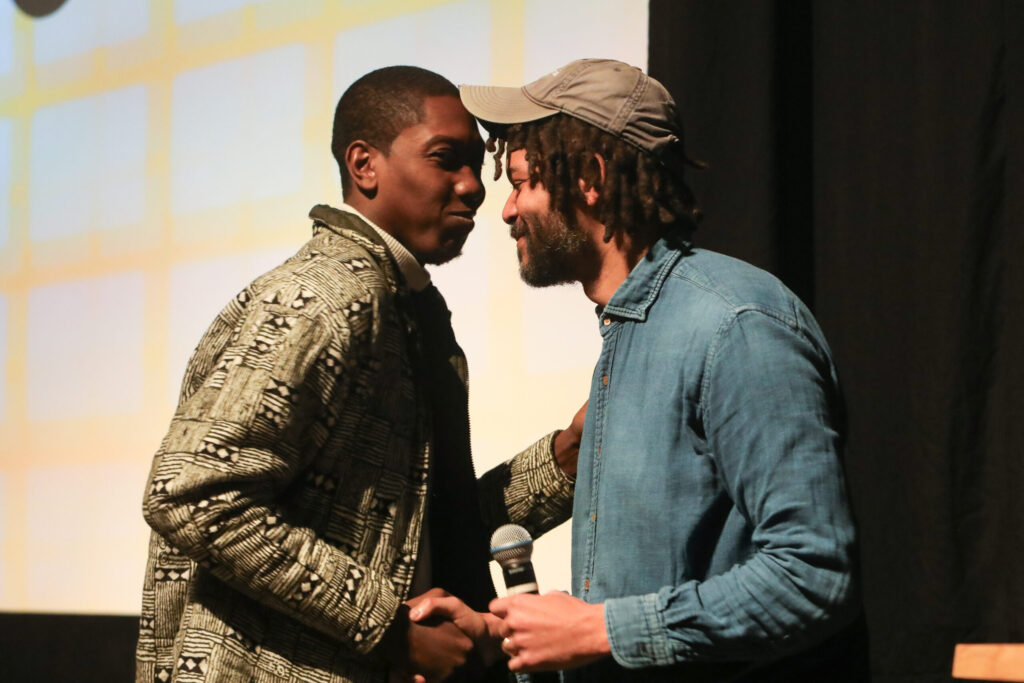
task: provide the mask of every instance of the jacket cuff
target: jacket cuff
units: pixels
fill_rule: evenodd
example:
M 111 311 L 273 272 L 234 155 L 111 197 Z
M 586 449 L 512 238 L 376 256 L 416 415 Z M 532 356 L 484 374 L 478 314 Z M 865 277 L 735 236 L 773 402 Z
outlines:
M 559 507 L 567 503 L 571 505 L 575 484 L 575 477 L 566 474 L 558 464 L 554 452 L 554 440 L 561 430 L 557 430 L 541 438 L 525 450 L 514 460 L 518 460 L 513 467 L 513 474 L 531 481 L 536 499 L 538 494 Z
M 559 434 L 565 430 L 558 429 L 536 442 L 532 448 L 537 448 L 539 457 L 545 460 L 549 468 L 553 470 L 551 478 L 557 481 L 558 484 L 567 484 L 571 493 L 574 488 L 576 477 L 568 474 L 564 472 L 558 463 L 555 453 L 554 443 Z
M 393 621 L 402 603 L 388 585 L 383 585 L 374 581 L 368 581 L 361 598 L 365 606 L 354 623 L 344 631 L 344 640 L 349 643 L 354 650 L 362 654 L 368 654 L 378 645 Z M 351 579 L 347 579 L 346 584 L 351 586 Z

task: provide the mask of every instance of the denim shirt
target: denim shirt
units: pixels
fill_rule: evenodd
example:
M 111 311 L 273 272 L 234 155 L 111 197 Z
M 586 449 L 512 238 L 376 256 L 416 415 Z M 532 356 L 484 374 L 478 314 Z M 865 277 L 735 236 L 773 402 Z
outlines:
M 572 593 L 590 603 L 602 603 L 613 657 L 565 676 L 576 680 L 654 680 L 661 675 L 647 667 L 671 667 L 660 673 L 669 681 L 681 663 L 707 661 L 764 662 L 813 644 L 855 617 L 859 605 L 852 579 L 855 538 L 840 461 L 839 398 L 835 370 L 824 337 L 808 309 L 772 275 L 743 262 L 705 250 L 671 246 L 662 239 L 653 246 L 598 314 L 602 350 L 594 372 L 580 454 L 573 511 Z

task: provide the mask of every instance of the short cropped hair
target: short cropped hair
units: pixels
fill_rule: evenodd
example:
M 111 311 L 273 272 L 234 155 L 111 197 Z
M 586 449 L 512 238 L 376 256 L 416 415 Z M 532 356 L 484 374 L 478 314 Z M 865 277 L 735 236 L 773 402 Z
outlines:
M 501 176 L 503 159 L 507 152 L 525 149 L 531 185 L 541 182 L 550 195 L 551 209 L 559 211 L 573 225 L 576 218 L 572 203 L 584 200 L 577 180 L 595 184 L 598 180 L 594 156 L 598 152 L 605 160 L 605 182 L 600 188 L 600 199 L 596 209 L 597 217 L 606 227 L 604 240 L 609 241 L 618 229 L 633 236 L 641 233 L 670 235 L 686 241 L 691 238 L 701 216 L 693 193 L 684 181 L 680 167 L 671 169 L 631 144 L 575 117 L 560 113 L 540 120 L 508 126 L 491 135 L 487 142 L 487 149 L 495 154 L 495 179 Z M 700 162 L 687 162 L 699 168 Z
M 343 191 L 348 188 L 350 180 L 345 161 L 346 150 L 353 141 L 362 140 L 385 153 L 389 154 L 391 142 L 405 129 L 420 122 L 423 116 L 423 103 L 426 98 L 434 96 L 459 96 L 457 87 L 444 77 L 434 72 L 414 66 L 390 66 L 371 71 L 354 82 L 341 97 L 336 108 L 333 125 L 331 150 L 339 166 Z

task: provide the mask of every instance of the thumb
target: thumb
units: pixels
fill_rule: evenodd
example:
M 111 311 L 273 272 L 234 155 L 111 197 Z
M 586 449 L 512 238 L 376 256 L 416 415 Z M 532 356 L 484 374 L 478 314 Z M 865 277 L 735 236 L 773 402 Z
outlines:
M 453 619 L 455 615 L 456 607 L 459 603 L 458 599 L 450 597 L 433 597 L 423 599 L 410 610 L 409 619 L 414 622 L 419 622 L 434 617 Z

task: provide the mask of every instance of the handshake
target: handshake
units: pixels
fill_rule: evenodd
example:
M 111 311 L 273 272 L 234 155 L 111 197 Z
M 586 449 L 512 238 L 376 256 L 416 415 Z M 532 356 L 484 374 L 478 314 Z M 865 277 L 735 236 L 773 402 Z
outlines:
M 492 600 L 488 612 L 477 612 L 456 597 L 439 588 L 435 588 L 404 603 L 378 647 L 379 651 L 406 680 L 416 683 L 431 683 L 448 679 L 471 680 L 479 678 L 487 668 L 508 656 L 508 669 L 514 672 L 558 670 L 580 666 L 610 654 L 604 619 L 604 605 L 586 603 L 563 592 L 551 592 L 544 595 L 520 594 Z

